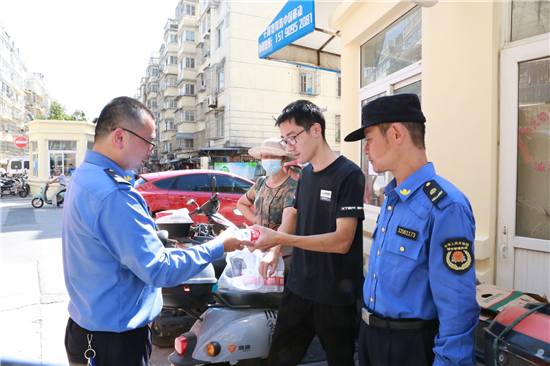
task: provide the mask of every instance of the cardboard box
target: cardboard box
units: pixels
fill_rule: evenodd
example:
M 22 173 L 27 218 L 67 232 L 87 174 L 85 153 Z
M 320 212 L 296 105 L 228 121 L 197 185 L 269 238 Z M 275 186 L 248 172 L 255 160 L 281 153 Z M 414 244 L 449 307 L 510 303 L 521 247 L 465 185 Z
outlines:
M 494 312 L 495 314 L 500 312 L 505 308 L 511 306 L 523 306 L 528 303 L 539 303 L 536 299 L 520 291 L 506 289 L 504 288 L 489 284 L 481 284 L 476 287 L 476 298 L 480 308 Z M 490 314 L 484 313 L 484 317 L 490 316 Z

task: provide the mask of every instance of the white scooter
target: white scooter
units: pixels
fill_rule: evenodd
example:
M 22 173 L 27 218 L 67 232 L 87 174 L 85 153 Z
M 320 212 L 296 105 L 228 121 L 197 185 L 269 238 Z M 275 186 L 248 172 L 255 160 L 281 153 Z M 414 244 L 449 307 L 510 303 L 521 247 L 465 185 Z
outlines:
M 278 292 L 261 293 L 257 292 L 240 292 L 223 289 L 218 289 L 212 293 L 216 301 L 205 304 L 208 308 L 205 312 L 197 316 L 197 320 L 189 331 L 178 337 L 174 340 L 175 350 L 168 358 L 173 366 L 184 366 L 205 364 L 228 365 L 262 365 L 266 364 L 275 326 L 282 293 Z M 300 365 L 327 366 L 325 353 L 318 339 L 315 338 Z M 220 215 L 215 213 L 213 219 L 223 226 L 236 226 Z M 165 304 L 178 305 L 172 296 L 169 300 L 163 290 L 163 297 Z M 189 302 L 182 299 L 181 305 L 185 305 Z

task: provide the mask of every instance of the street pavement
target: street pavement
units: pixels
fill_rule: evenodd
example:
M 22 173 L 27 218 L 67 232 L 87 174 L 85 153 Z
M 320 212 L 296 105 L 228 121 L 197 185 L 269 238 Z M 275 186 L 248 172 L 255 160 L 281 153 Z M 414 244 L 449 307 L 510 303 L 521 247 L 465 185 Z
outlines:
M 31 196 L 26 198 L 12 197 L 0 198 L 0 365 L 68 365 L 64 344 L 64 336 L 68 315 L 67 307 L 69 299 L 65 286 L 63 276 L 61 240 L 62 208 L 55 209 L 50 204 L 38 209 L 31 207 Z M 151 366 L 171 366 L 167 358 L 174 348 L 154 348 L 151 362 Z

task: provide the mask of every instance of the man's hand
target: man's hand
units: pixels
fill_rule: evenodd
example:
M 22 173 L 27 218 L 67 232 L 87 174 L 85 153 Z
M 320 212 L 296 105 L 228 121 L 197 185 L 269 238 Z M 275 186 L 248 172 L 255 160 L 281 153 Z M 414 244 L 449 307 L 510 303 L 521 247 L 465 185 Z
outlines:
M 221 233 L 218 237 L 222 242 L 224 246 L 224 252 L 231 252 L 237 250 L 242 250 L 247 243 L 248 243 L 237 238 L 236 235 L 235 228 L 229 227 L 225 231 Z
M 260 235 L 258 239 L 255 243 L 249 242 L 247 240 L 246 244 L 251 252 L 254 250 L 258 249 L 263 252 L 265 252 L 274 247 L 280 244 L 279 241 L 282 234 L 279 233 L 269 228 L 257 225 L 253 225 L 251 228 L 259 231 Z
M 281 246 L 276 246 L 270 250 L 267 254 L 261 261 L 258 268 L 258 271 L 262 277 L 266 280 L 268 276 L 272 276 L 277 268 L 280 250 Z M 271 269 L 268 275 L 268 268 L 271 267 Z

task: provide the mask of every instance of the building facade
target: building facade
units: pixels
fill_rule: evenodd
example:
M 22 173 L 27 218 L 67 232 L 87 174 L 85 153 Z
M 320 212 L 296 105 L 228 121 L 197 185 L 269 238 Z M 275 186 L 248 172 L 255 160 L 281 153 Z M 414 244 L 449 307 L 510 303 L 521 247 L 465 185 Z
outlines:
M 280 136 L 279 129 L 274 126 L 275 120 L 286 105 L 298 99 L 309 99 L 323 110 L 327 122 L 326 135 L 327 142 L 335 151 L 340 152 L 340 72 L 316 68 L 312 65 L 297 65 L 273 61 L 258 59 L 257 37 L 267 26 L 273 13 L 280 7 L 281 2 L 237 2 L 225 0 L 202 1 L 182 0 L 177 5 L 175 19 L 169 19 L 165 28 L 164 44 L 160 48 L 157 103 L 158 107 L 158 163 L 170 165 L 178 163 L 193 166 L 198 162 L 198 155 L 208 155 L 210 163 L 230 161 L 248 161 L 253 159 L 247 154 L 249 148 L 261 145 L 263 139 Z M 144 95 L 145 85 L 150 81 L 142 79 L 139 98 L 146 104 L 153 101 L 152 96 Z
M 441 0 L 431 7 L 422 7 L 410 1 L 390 2 L 358 1 L 342 2 L 330 17 L 332 27 L 340 30 L 342 37 L 342 132 L 343 136 L 360 126 L 360 109 L 363 104 L 379 96 L 405 92 L 417 93 L 421 97 L 422 107 L 427 119 L 426 141 L 428 158 L 434 163 L 437 173 L 452 182 L 468 196 L 472 205 L 477 225 L 475 245 L 476 273 L 480 281 L 546 296 L 550 295 L 550 141 L 550 5 L 544 1 L 454 2 Z M 360 143 L 344 143 L 341 152 L 361 165 L 367 177 L 364 230 L 365 257 L 368 261 L 370 241 L 383 198 L 383 187 L 392 178 L 389 173 L 377 174 L 370 169 Z

